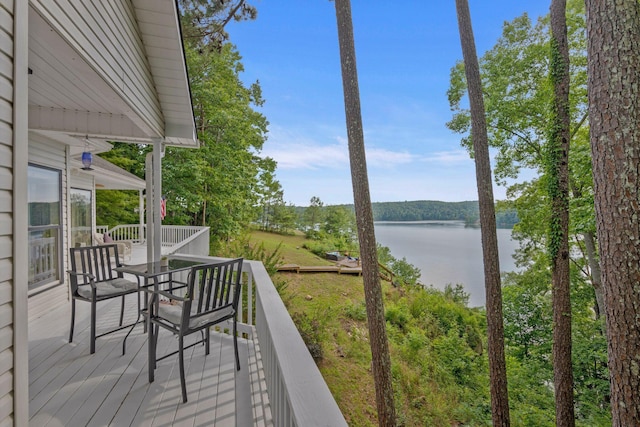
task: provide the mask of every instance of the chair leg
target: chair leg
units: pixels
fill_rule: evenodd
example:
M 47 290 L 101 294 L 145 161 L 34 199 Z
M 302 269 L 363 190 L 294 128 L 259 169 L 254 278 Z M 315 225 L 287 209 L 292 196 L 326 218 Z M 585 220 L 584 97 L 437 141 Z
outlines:
M 210 353 L 210 328 L 206 328 L 205 333 L 205 355 L 209 355 Z
M 159 330 L 159 326 L 155 325 L 152 323 L 148 326 L 154 328 L 153 333 L 154 338 L 153 341 L 153 354 L 156 355 L 157 353 L 157 346 Z M 153 364 L 153 368 L 154 370 L 157 366 L 156 362 L 156 358 L 154 357 Z
M 96 329 L 96 303 L 94 300 L 91 304 L 91 336 L 90 349 L 90 353 L 93 354 L 95 353 Z
M 238 348 L 237 337 L 237 324 L 235 319 L 234 317 L 233 326 L 233 334 L 234 344 L 236 363 L 237 369 L 239 372 L 240 368 L 240 365 Z
M 120 315 L 119 326 L 122 326 L 123 322 L 124 313 L 125 305 L 125 295 L 123 295 L 122 298 L 121 311 Z
M 183 337 L 180 333 L 179 338 L 179 363 L 180 375 L 182 394 L 184 404 L 187 402 L 187 396 L 185 380 L 184 359 L 184 346 Z
M 71 303 L 71 323 L 70 328 L 69 343 L 72 343 L 73 336 L 74 332 L 75 316 L 75 298 L 72 298 Z

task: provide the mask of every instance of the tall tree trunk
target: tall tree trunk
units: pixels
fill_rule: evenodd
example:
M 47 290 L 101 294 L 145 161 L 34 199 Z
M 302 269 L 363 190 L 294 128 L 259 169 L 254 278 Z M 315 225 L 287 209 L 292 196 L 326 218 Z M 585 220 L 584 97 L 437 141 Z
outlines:
M 546 164 L 549 196 L 551 201 L 551 220 L 549 226 L 548 249 L 552 267 L 553 333 L 553 361 L 556 414 L 556 425 L 560 427 L 575 427 L 573 388 L 571 325 L 571 313 L 568 232 L 569 222 L 569 182 L 568 163 L 570 132 L 569 93 L 569 56 L 566 21 L 566 0 L 552 0 L 550 12 L 551 34 L 551 50 L 550 73 L 554 94 Z
M 207 221 L 206 218 L 207 204 L 207 200 L 205 197 L 203 201 L 202 214 L 202 226 L 206 226 Z M 207 194 L 207 185 L 205 182 L 204 189 L 204 194 Z
M 640 3 L 636 0 L 587 0 L 587 34 L 589 115 L 592 156 L 597 235 L 599 244 L 607 328 L 608 364 L 610 375 L 612 419 L 613 426 L 640 426 L 640 229 L 638 225 L 640 216 Z
M 596 311 L 598 316 L 606 316 L 606 312 L 604 306 L 604 298 L 602 286 L 600 263 L 595 244 L 595 237 L 593 232 L 586 232 L 582 234 L 591 276 L 591 280 L 595 295 L 596 301 Z
M 377 248 L 374 231 L 374 227 L 367 172 L 356 63 L 350 0 L 335 0 L 345 105 L 346 121 L 355 209 L 362 265 L 369 335 L 372 357 L 372 369 L 375 383 L 378 420 L 380 426 L 396 426 L 390 360 L 382 295 L 377 259 Z
M 589 269 L 591 278 L 591 282 L 594 290 L 595 298 L 595 309 L 597 317 L 605 316 L 604 301 L 602 286 L 600 264 L 599 258 L 597 252 L 594 232 L 589 231 L 581 233 L 582 238 L 585 245 L 585 254 Z M 570 180 L 571 190 L 574 198 L 580 198 L 584 196 L 582 190 L 572 185 Z M 606 329 L 606 325 L 602 327 Z
M 455 0 L 468 89 L 472 123 L 471 133 L 474 151 L 478 192 L 485 280 L 489 367 L 490 371 L 490 388 L 493 426 L 510 426 L 504 342 L 501 285 L 494 202 L 485 113 L 480 74 L 468 3 L 468 0 Z

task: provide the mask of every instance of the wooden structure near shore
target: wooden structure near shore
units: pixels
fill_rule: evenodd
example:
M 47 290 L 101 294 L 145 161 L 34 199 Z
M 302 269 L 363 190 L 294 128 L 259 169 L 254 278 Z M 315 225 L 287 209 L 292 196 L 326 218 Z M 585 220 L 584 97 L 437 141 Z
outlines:
M 297 264 L 284 264 L 277 267 L 277 272 L 313 273 L 326 273 L 328 272 L 342 274 L 354 274 L 359 276 L 362 275 L 362 267 L 359 262 L 357 263 L 341 261 L 334 265 L 312 266 L 301 266 Z M 393 279 L 394 274 L 389 268 L 379 263 L 381 269 L 380 274 L 380 278 L 389 282 L 395 286 Z
M 340 265 L 309 266 L 301 266 L 297 264 L 284 264 L 277 267 L 277 272 L 285 272 L 308 273 L 319 273 L 334 272 L 340 274 L 353 274 L 362 275 L 362 267 L 351 267 Z

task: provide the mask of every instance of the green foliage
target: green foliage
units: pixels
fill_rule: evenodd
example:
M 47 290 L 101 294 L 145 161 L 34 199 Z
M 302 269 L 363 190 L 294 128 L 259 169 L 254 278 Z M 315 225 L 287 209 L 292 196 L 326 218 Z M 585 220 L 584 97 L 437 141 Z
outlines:
M 403 258 L 399 260 L 392 256 L 389 248 L 378 244 L 377 252 L 378 258 L 378 262 L 392 271 L 393 275 L 393 284 L 397 286 L 402 286 L 404 287 L 417 285 L 421 274 L 420 268 L 415 267 Z M 380 273 L 386 277 L 386 272 L 382 271 Z
M 257 9 L 244 0 L 225 1 L 221 0 L 179 0 L 183 35 L 185 41 L 201 49 L 217 50 L 229 38 L 224 26 L 231 20 L 240 21 L 257 19 Z
M 284 201 L 284 192 L 280 184 L 275 177 L 276 162 L 269 157 L 262 159 L 262 169 L 259 175 L 259 180 L 256 191 L 260 213 L 258 221 L 261 225 L 262 230 L 283 233 L 290 233 L 296 228 L 297 222 L 297 213 L 294 205 L 287 205 Z
M 398 413 L 406 425 L 491 425 L 488 362 L 486 351 L 486 314 L 482 308 L 466 308 L 468 296 L 461 285 L 449 285 L 444 291 L 420 286 L 393 287 L 385 286 L 385 316 L 392 360 L 392 377 Z M 550 277 L 548 259 L 543 248 L 532 246 L 525 270 L 503 276 L 504 321 L 511 418 L 513 426 L 554 426 L 553 373 L 551 363 L 552 334 L 551 330 Z M 370 350 L 367 340 L 366 306 L 363 299 L 353 298 L 361 292 L 361 281 L 354 277 L 353 281 L 342 278 L 331 293 L 332 282 L 320 282 L 302 291 L 306 294 L 315 287 L 319 288 L 312 302 L 295 297 L 299 284 L 308 285 L 309 280 L 296 276 L 284 291 L 283 299 L 290 301 L 292 312 L 304 311 L 306 319 L 296 321 L 310 331 L 307 335 L 313 351 L 317 350 L 315 336 L 323 350 L 323 361 L 320 366 L 339 403 L 349 399 L 362 400 L 361 392 L 353 395 L 368 380 L 360 379 L 354 383 L 351 376 L 345 376 L 343 372 L 362 368 L 364 377 L 369 378 Z M 593 317 L 593 290 L 578 265 L 574 263 L 571 272 L 572 283 L 574 366 L 577 426 L 610 425 L 605 338 L 602 334 L 602 321 Z M 393 258 L 387 247 L 378 250 L 379 259 L 390 262 Z
M 528 235 L 517 235 L 535 242 L 548 247 L 551 254 L 557 251 L 557 216 L 549 216 L 550 200 L 554 199 L 557 179 L 553 175 L 559 152 L 557 147 L 548 146 L 549 138 L 554 138 L 558 127 L 553 122 L 549 107 L 553 98 L 553 87 L 548 77 L 554 62 L 549 59 L 550 45 L 549 19 L 547 15 L 534 23 L 525 14 L 504 24 L 502 35 L 493 48 L 484 55 L 480 62 L 489 137 L 492 146 L 497 150 L 495 166 L 493 170 L 497 182 L 508 187 L 508 197 L 516 202 L 514 206 L 521 222 L 517 227 Z M 584 22 L 584 2 L 570 0 L 567 5 L 567 18 L 570 55 L 570 90 L 569 111 L 571 119 L 571 147 L 583 143 L 586 132 L 584 126 L 587 108 L 586 87 L 586 42 Z M 452 68 L 448 96 L 455 116 L 446 126 L 463 135 L 461 144 L 471 151 L 469 110 L 465 106 L 466 85 L 463 64 L 458 63 Z M 585 167 L 574 167 L 574 162 L 570 156 L 570 179 L 574 197 L 585 199 L 569 205 L 579 207 L 587 214 L 591 184 L 586 181 Z M 513 183 L 524 167 L 542 176 L 527 183 Z M 589 164 L 581 159 L 580 166 Z M 549 223 L 552 231 L 547 233 Z M 583 217 L 585 224 L 590 221 Z
M 479 218 L 478 201 L 453 202 L 431 201 L 406 201 L 404 202 L 378 202 L 372 203 L 372 210 L 375 221 L 416 221 L 439 220 L 455 220 L 464 221 L 467 225 L 476 226 Z M 302 228 L 310 238 L 315 238 L 320 225 L 325 221 L 324 216 L 328 210 L 317 197 L 312 197 L 310 207 L 297 207 L 301 220 Z M 511 207 L 505 207 L 496 213 L 496 222 L 499 227 L 510 228 L 518 222 L 517 213 Z M 353 205 L 339 205 L 339 208 L 353 211 Z
M 196 150 L 168 147 L 163 163 L 163 192 L 167 199 L 167 217 L 164 221 L 169 224 L 206 225 L 211 227 L 214 246 L 237 237 L 257 216 L 257 207 L 259 194 L 256 190 L 261 176 L 275 168 L 275 162 L 259 158 L 255 153 L 261 149 L 266 137 L 268 123 L 263 115 L 253 109 L 263 103 L 258 83 L 245 87 L 240 78 L 240 74 L 243 70 L 239 54 L 231 44 L 225 44 L 219 50 L 211 51 L 186 47 L 186 56 L 190 74 L 190 82 L 198 135 L 202 147 Z
M 139 213 L 135 211 L 139 208 L 139 193 L 135 190 L 100 190 L 96 192 L 96 220 L 98 225 L 108 225 L 110 228 L 120 224 L 135 224 L 139 223 Z M 100 154 L 100 157 L 137 176 L 144 180 L 144 161 L 145 155 L 148 149 L 142 145 L 114 142 L 112 150 Z
M 395 327 L 399 328 L 404 330 L 410 318 L 409 310 L 406 306 L 392 305 L 386 308 L 385 313 L 385 320 Z
M 503 291 L 503 308 L 505 343 L 510 353 L 522 360 L 535 358 L 541 360 L 547 358 L 551 351 L 552 321 L 551 301 L 550 278 L 548 270 L 540 270 L 532 267 L 520 274 L 510 273 L 505 276 Z
M 242 257 L 249 260 L 256 260 L 262 262 L 265 268 L 270 275 L 273 275 L 277 270 L 277 266 L 281 264 L 282 260 L 282 256 L 281 249 L 282 243 L 279 243 L 274 250 L 270 251 L 266 249 L 264 243 L 256 245 L 251 245 L 248 236 L 243 236 L 243 237 L 233 242 L 230 247 L 229 253 L 233 256 Z
M 323 349 L 321 333 L 321 326 L 319 320 L 315 318 L 310 318 L 308 314 L 303 312 L 304 313 L 293 313 L 292 318 L 311 355 L 316 362 L 317 363 L 323 359 Z
M 470 294 L 465 291 L 464 285 L 460 284 L 454 285 L 450 284 L 445 285 L 444 293 L 444 297 L 460 305 L 467 306 L 468 302 L 469 302 Z
M 302 218 L 301 222 L 306 233 L 309 238 L 314 238 L 317 236 L 320 225 L 324 220 L 323 202 L 317 197 L 315 196 L 310 199 L 310 205 L 302 211 Z
M 96 220 L 98 225 L 108 225 L 110 228 L 120 224 L 135 224 L 139 223 L 139 214 L 135 211 L 139 206 L 139 196 L 138 191 L 132 190 L 101 190 L 96 192 Z
M 347 318 L 358 321 L 364 321 L 367 319 L 366 306 L 363 300 L 359 303 L 353 303 L 346 305 L 344 311 Z
M 553 381 L 553 372 L 551 363 L 552 343 L 551 281 L 548 266 L 548 259 L 540 249 L 538 262 L 534 262 L 529 268 L 519 273 L 511 273 L 505 276 L 503 292 L 503 309 L 505 338 L 508 366 L 510 401 L 516 410 L 512 415 L 523 421 L 521 425 L 553 425 L 553 397 L 549 386 Z M 607 366 L 606 339 L 603 334 L 602 320 L 595 318 L 593 311 L 593 289 L 574 265 L 571 272 L 572 310 L 572 338 L 576 417 L 578 425 L 610 425 L 609 388 Z
M 477 219 L 478 215 L 478 205 L 477 201 L 454 202 L 428 201 L 407 201 L 403 202 L 379 202 L 371 204 L 375 221 L 410 221 L 433 220 L 467 220 L 471 218 Z
M 303 247 L 309 250 L 316 255 L 322 258 L 325 258 L 326 253 L 336 251 L 343 253 L 347 252 L 351 254 L 356 254 L 358 251 L 358 247 L 356 242 L 347 239 L 343 237 L 336 237 L 321 235 L 320 240 L 309 240 L 304 243 Z
M 320 228 L 321 232 L 336 239 L 346 241 L 356 241 L 356 225 L 355 212 L 344 206 L 332 205 L 324 208 L 324 221 Z
M 400 354 L 393 358 L 395 364 L 393 368 L 394 386 L 400 397 L 400 410 L 408 425 L 451 425 L 455 424 L 482 425 L 491 421 L 488 398 L 487 363 L 486 356 L 483 352 L 483 313 L 453 301 L 438 290 L 415 287 L 406 290 L 399 299 L 385 303 L 391 349 Z M 449 317 L 448 321 L 440 322 L 441 315 Z

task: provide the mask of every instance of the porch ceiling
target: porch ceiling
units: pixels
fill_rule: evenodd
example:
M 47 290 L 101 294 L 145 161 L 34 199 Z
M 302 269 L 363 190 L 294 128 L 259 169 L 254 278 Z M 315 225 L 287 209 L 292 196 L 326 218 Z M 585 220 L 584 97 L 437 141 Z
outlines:
M 100 144 L 106 141 L 120 141 L 146 144 L 152 142 L 152 138 L 163 138 L 168 145 L 197 146 L 190 94 L 180 35 L 176 6 L 174 0 L 133 0 L 139 34 L 143 42 L 158 100 L 164 123 L 164 130 L 159 132 L 150 121 L 140 115 L 122 96 L 123 87 L 114 87 L 99 74 L 73 46 L 77 41 L 67 40 L 52 27 L 33 7 L 29 8 L 29 128 L 66 144 L 82 146 L 87 134 L 96 144 L 95 151 L 100 152 Z M 80 140 L 79 144 L 70 139 Z
M 145 189 L 146 185 L 145 181 L 123 169 L 97 156 L 93 156 L 91 171 L 83 170 L 82 168 L 81 155 L 72 156 L 71 163 L 73 168 L 71 174 L 88 174 L 94 176 L 95 188 L 99 190 L 138 190 Z

